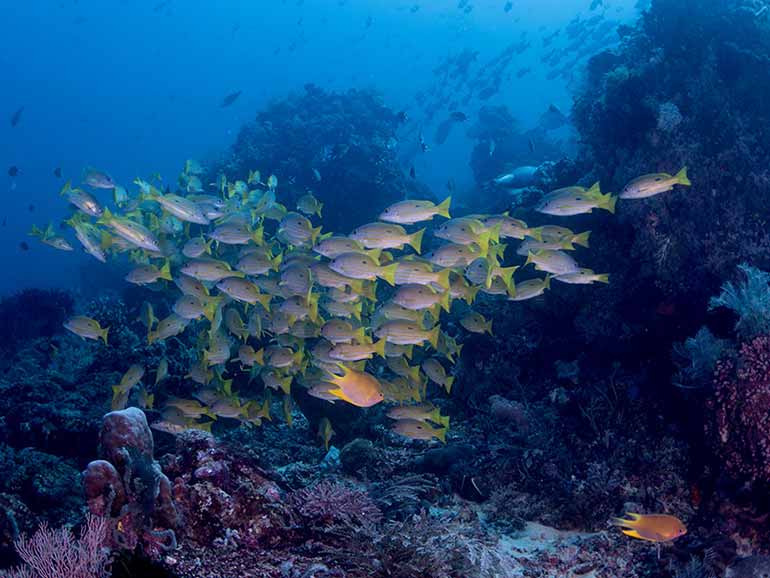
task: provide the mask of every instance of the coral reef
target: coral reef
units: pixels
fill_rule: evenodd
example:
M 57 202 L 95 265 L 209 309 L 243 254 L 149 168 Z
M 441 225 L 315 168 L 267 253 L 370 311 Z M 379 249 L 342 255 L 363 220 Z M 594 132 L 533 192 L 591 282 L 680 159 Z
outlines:
M 411 194 L 431 195 L 414 181 L 408 181 L 396 158 L 398 118 L 374 92 L 354 90 L 337 93 L 329 92 L 309 83 L 302 93 L 273 103 L 257 114 L 255 120 L 243 127 L 230 151 L 211 171 L 214 178 L 219 171 L 229 175 L 246 174 L 259 167 L 268 167 L 278 177 L 287 207 L 293 209 L 297 199 L 310 190 L 322 202 L 324 227 L 342 232 L 350 230 L 354 223 L 363 223 L 377 219 L 376 207 L 384 207 Z

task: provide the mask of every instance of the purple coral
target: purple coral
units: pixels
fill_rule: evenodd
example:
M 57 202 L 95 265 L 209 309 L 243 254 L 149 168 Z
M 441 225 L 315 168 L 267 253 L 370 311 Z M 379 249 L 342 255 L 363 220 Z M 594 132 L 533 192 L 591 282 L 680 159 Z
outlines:
M 6 575 L 10 578 L 24 578 L 28 577 L 45 578 L 100 578 L 109 576 L 108 568 L 110 556 L 109 548 L 105 548 L 108 532 L 108 521 L 104 518 L 88 514 L 79 539 L 75 539 L 71 531 L 66 528 L 52 530 L 44 523 L 32 537 L 21 536 L 15 543 L 16 550 L 26 565 L 12 571 Z
M 305 488 L 294 493 L 291 500 L 301 515 L 312 525 L 330 528 L 337 526 L 371 526 L 376 524 L 383 518 L 380 510 L 366 492 L 342 483 L 323 481 L 310 488 Z
M 733 475 L 747 477 L 755 481 L 770 482 L 770 336 L 760 336 L 743 344 L 736 359 L 723 359 L 717 363 L 714 382 L 715 394 L 708 404 L 713 413 L 712 423 L 707 426 L 707 430 L 726 469 Z

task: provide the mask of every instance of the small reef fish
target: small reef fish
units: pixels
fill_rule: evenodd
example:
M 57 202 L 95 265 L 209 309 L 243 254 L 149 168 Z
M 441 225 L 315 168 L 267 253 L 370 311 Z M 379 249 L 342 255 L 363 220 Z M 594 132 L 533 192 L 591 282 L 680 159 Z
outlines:
M 558 189 L 545 195 L 536 208 L 537 211 L 546 214 L 558 216 L 568 216 L 589 213 L 598 208 L 614 213 L 617 197 L 610 194 L 602 194 L 598 182 L 588 189 L 579 186 L 575 186 Z
M 422 440 L 429 441 L 435 438 L 439 440 L 443 443 L 446 443 L 446 436 L 447 428 L 435 428 L 425 422 L 413 419 L 399 419 L 393 424 L 392 430 L 405 437 L 415 440 Z
M 447 197 L 444 201 L 437 205 L 430 201 L 412 200 L 401 201 L 390 206 L 383 211 L 378 217 L 383 221 L 400 224 L 413 224 L 418 222 L 431 220 L 436 216 L 442 216 L 446 218 L 450 218 L 449 210 L 451 202 L 451 197 Z
M 687 167 L 683 167 L 676 175 L 672 175 L 665 173 L 650 174 L 641 176 L 633 180 L 625 186 L 619 196 L 622 199 L 632 199 L 645 198 L 653 196 L 672 190 L 675 185 L 687 186 L 691 186 L 691 182 L 688 177 L 687 172 Z
M 478 334 L 485 333 L 492 335 L 492 320 L 487 320 L 480 314 L 474 311 L 468 311 L 460 320 L 460 324 L 469 332 Z
M 343 375 L 333 375 L 328 378 L 328 381 L 336 386 L 336 389 L 332 389 L 328 391 L 329 394 L 358 407 L 370 407 L 379 403 L 384 399 L 380 382 L 372 375 L 368 373 L 355 370 L 340 365 Z
M 83 182 L 87 185 L 93 188 L 104 189 L 111 189 L 115 188 L 116 184 L 112 178 L 105 172 L 89 167 L 85 171 L 83 177 Z
M 646 514 L 626 513 L 624 518 L 612 518 L 611 524 L 618 526 L 625 535 L 638 539 L 660 543 L 672 541 L 686 534 L 687 530 L 686 526 L 676 517 L 664 514 Z
M 95 340 L 102 339 L 106 346 L 109 327 L 102 328 L 97 320 L 84 316 L 75 316 L 68 319 L 64 323 L 64 327 L 68 330 L 85 339 L 90 339 Z

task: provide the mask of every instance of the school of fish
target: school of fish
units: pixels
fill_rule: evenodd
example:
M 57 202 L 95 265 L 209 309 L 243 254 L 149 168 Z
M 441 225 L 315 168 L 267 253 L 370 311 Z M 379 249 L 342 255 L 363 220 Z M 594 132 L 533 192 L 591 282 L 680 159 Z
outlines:
M 450 197 L 438 204 L 423 200 L 404 200 L 382 210 L 378 222 L 364 224 L 343 235 L 321 230 L 322 204 L 309 192 L 298 200 L 294 211 L 277 201 L 278 178 L 251 171 L 246 180 L 230 181 L 223 175 L 204 187 L 202 165 L 192 160 L 186 163 L 175 192 L 163 186 L 160 176 L 135 180 L 136 195 L 117 185 L 109 175 L 89 167 L 82 181 L 87 188 L 112 190 L 113 209 L 102 205 L 93 194 L 68 182 L 59 193 L 76 209 L 66 222 L 85 252 L 101 262 L 120 257 L 132 264 L 125 281 L 154 289 L 138 315 L 151 345 L 189 331 L 196 335 L 197 355 L 184 377 L 190 384 L 189 396 L 167 398 L 153 427 L 173 434 L 189 429 L 209 430 L 216 419 L 228 418 L 255 425 L 271 418 L 272 395 L 281 395 L 285 419 L 291 426 L 295 388 L 329 403 L 347 403 L 364 408 L 386 402 L 393 431 L 412 439 L 445 441 L 450 422 L 429 400 L 429 396 L 450 395 L 454 379 L 452 368 L 463 346 L 443 325 L 451 312 L 469 334 L 492 334 L 492 323 L 471 308 L 479 292 L 510 301 L 529 300 L 545 293 L 553 281 L 569 284 L 608 283 L 608 276 L 580 266 L 574 255 L 578 247 L 588 248 L 590 234 L 554 225 L 532 227 L 506 214 L 450 217 Z M 604 209 L 614 213 L 617 196 L 600 192 L 598 183 L 592 187 L 568 187 L 548 193 L 536 209 L 545 215 L 568 216 Z M 141 364 L 132 365 L 113 389 L 113 409 L 123 409 L 133 399 L 144 409 L 152 409 L 158 388 L 169 375 L 169 361 L 164 357 L 149 376 Z M 645 198 L 689 183 L 685 168 L 676 175 L 654 174 L 636 178 L 620 193 L 620 198 Z M 108 341 L 109 328 L 83 315 L 66 320 L 65 328 L 85 339 Z M 233 386 L 233 378 L 242 371 L 265 385 L 259 398 L 240 395 Z M 50 247 L 71 252 L 74 246 L 50 226 L 30 232 Z M 327 448 L 334 431 L 328 418 L 323 418 L 317 434 Z M 432 235 L 431 251 L 422 253 L 424 234 Z M 521 258 L 517 265 L 502 263 Z

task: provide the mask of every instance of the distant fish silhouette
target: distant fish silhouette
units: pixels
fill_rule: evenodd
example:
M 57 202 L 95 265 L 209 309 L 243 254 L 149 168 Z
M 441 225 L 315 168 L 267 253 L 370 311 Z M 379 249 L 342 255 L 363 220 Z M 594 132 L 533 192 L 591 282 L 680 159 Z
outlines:
M 413 166 L 411 166 L 410 171 L 410 176 L 413 180 L 414 179 L 416 178 L 416 174 L 415 167 Z
M 62 176 L 62 170 L 60 167 L 56 167 L 53 172 L 54 176 L 57 178 L 61 178 Z
M 11 127 L 15 127 L 19 124 L 22 114 L 24 110 L 24 106 L 22 106 L 12 115 L 11 120 Z
M 8 175 L 11 177 L 15 177 L 21 174 L 20 170 L 16 165 L 9 167 L 8 171 Z
M 224 98 L 220 106 L 222 108 L 230 107 L 234 102 L 238 99 L 242 92 L 239 90 L 228 95 Z
M 29 246 L 27 242 L 21 241 L 23 242 L 20 242 L 19 246 L 22 251 L 27 251 L 29 250 Z

